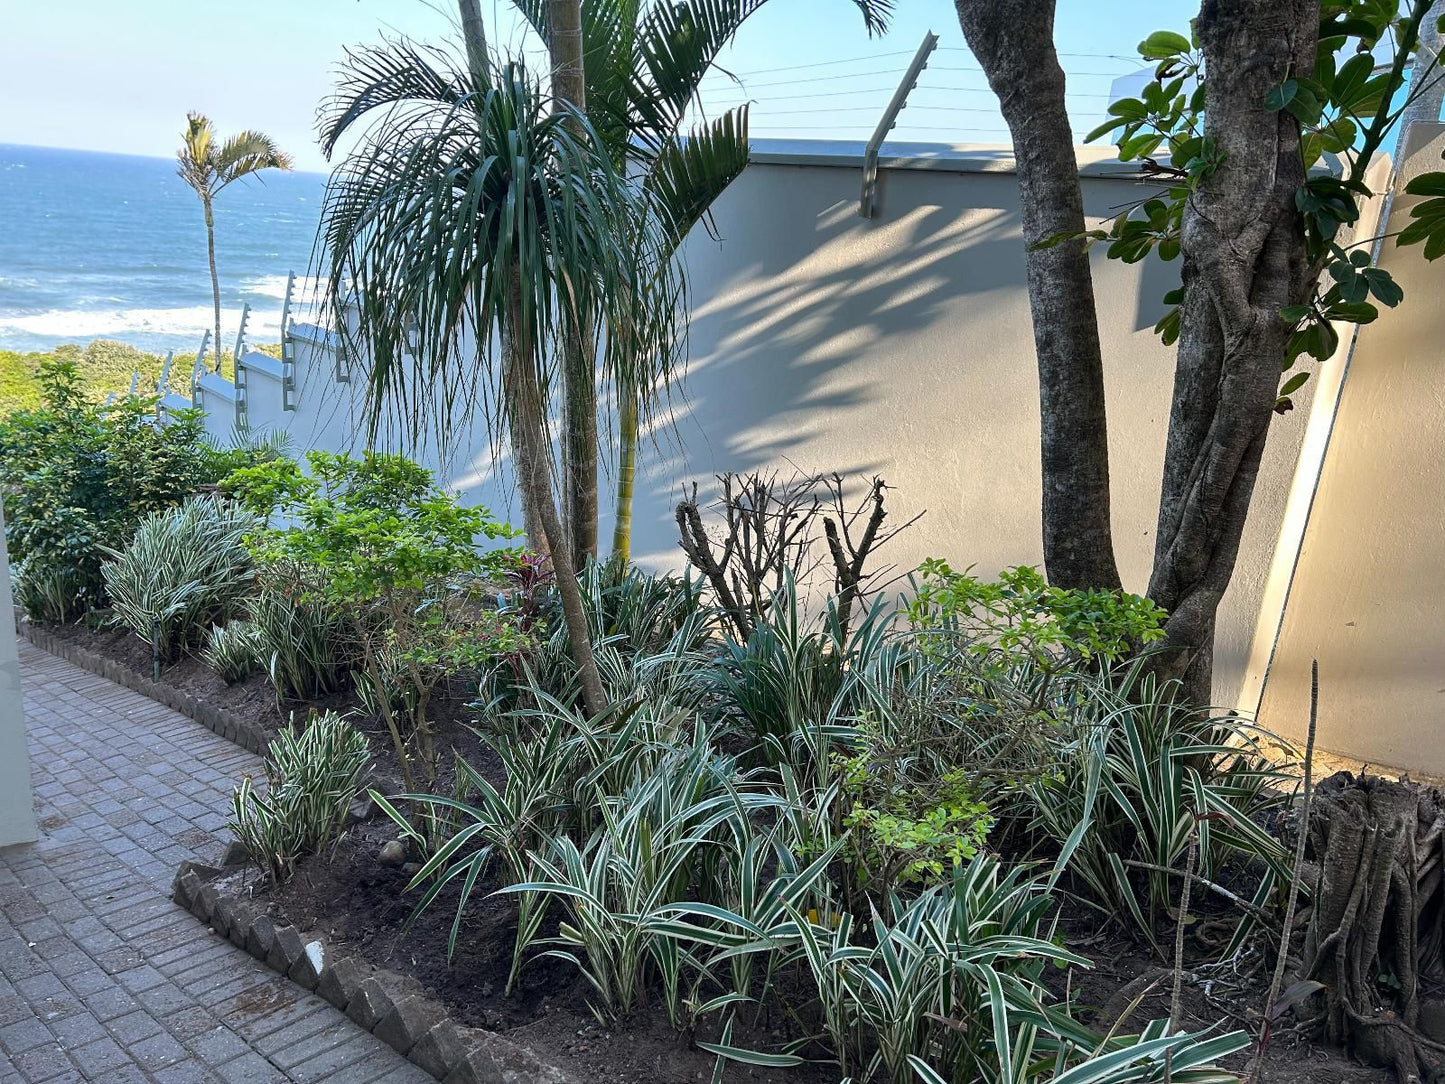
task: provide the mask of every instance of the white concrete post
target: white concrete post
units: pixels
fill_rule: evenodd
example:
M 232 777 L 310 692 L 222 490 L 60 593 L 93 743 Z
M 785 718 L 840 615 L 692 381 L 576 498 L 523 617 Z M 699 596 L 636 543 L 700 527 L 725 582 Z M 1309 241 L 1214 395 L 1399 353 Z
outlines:
M 28 752 L 9 565 L 4 535 L 3 510 L 0 510 L 0 846 L 31 842 L 38 838 L 34 815 Z

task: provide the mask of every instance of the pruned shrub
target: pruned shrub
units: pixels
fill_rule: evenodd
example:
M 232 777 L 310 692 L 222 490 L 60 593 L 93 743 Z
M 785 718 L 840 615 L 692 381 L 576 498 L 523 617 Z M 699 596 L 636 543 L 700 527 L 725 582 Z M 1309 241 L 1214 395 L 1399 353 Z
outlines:
M 153 512 L 142 520 L 129 544 L 122 550 L 104 548 L 114 559 L 101 569 L 116 619 L 152 646 L 159 659 L 170 660 L 200 642 L 208 627 L 235 614 L 256 583 L 250 557 L 244 543 L 245 535 L 256 526 L 255 518 L 243 509 L 214 497 L 196 497 L 171 510 Z
M 313 715 L 304 730 L 286 729 L 270 744 L 265 764 L 266 786 L 263 792 L 246 776 L 234 791 L 229 828 L 266 875 L 279 882 L 288 879 L 303 856 L 318 853 L 342 833 L 350 805 L 358 795 L 369 756 L 367 737 L 335 712 Z

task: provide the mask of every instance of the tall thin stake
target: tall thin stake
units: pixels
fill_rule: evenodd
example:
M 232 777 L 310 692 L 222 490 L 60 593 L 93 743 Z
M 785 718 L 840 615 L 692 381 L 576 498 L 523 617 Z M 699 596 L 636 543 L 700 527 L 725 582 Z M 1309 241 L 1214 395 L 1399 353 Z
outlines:
M 1299 891 L 1299 870 L 1302 863 L 1309 829 L 1313 794 L 1312 764 L 1317 725 L 1319 685 L 1318 660 L 1312 660 L 1310 714 L 1304 762 L 1303 796 L 1290 884 L 1282 930 L 1280 948 L 1267 1001 L 1255 1058 L 1248 1078 L 1249 1084 L 1254 1084 L 1258 1079 L 1264 1054 L 1268 1043 L 1276 1002 L 1282 989 Z

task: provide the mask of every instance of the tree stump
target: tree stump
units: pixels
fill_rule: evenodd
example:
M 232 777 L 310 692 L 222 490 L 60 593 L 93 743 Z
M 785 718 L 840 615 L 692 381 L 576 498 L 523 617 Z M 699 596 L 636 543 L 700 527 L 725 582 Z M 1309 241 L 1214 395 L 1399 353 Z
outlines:
M 1308 828 L 1310 854 L 1317 871 L 1312 888 L 1312 904 L 1303 952 L 1301 977 L 1316 979 L 1325 985 L 1326 1010 L 1323 1022 L 1327 1040 L 1347 1047 L 1366 1063 L 1394 1068 L 1402 1084 L 1415 1084 L 1437 1067 L 1445 1047 L 1420 1033 L 1421 982 L 1445 979 L 1441 956 L 1445 945 L 1445 894 L 1441 888 L 1445 859 L 1445 792 L 1422 784 L 1340 772 L 1318 785 Z

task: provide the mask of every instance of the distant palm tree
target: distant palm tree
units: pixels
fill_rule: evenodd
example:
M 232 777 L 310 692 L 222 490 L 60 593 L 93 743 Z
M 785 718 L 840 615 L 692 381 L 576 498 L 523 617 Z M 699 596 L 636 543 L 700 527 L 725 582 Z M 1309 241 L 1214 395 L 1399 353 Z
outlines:
M 659 245 L 638 222 L 647 222 L 640 195 L 616 167 L 589 122 L 569 105 L 555 106 L 520 66 L 488 64 L 469 33 L 466 65 L 445 51 L 398 41 L 348 52 L 335 97 L 322 108 L 321 145 L 328 157 L 345 132 L 376 117 L 353 152 L 333 173 L 322 214 L 323 298 L 348 356 L 368 359 L 370 438 L 384 421 L 401 423 L 417 441 L 428 423 L 441 446 L 459 417 L 478 411 L 507 427 L 531 545 L 549 549 L 587 712 L 602 711 L 604 698 L 576 576 L 575 552 L 555 500 L 549 418 L 560 384 L 564 344 L 582 339 L 605 358 L 634 349 L 638 335 L 668 341 L 673 333 L 652 325 L 676 319 L 675 308 L 646 308 L 650 295 L 639 284 L 639 252 Z M 474 5 L 462 4 L 464 24 L 475 26 Z
M 219 371 L 221 355 L 221 300 L 215 253 L 213 204 L 217 195 L 232 182 L 271 168 L 288 170 L 292 168 L 292 158 L 280 150 L 269 136 L 257 131 L 241 131 L 219 144 L 211 121 L 200 112 L 190 111 L 181 149 L 176 152 L 179 164 L 178 174 L 198 195 L 203 205 L 214 307 L 214 357 Z

